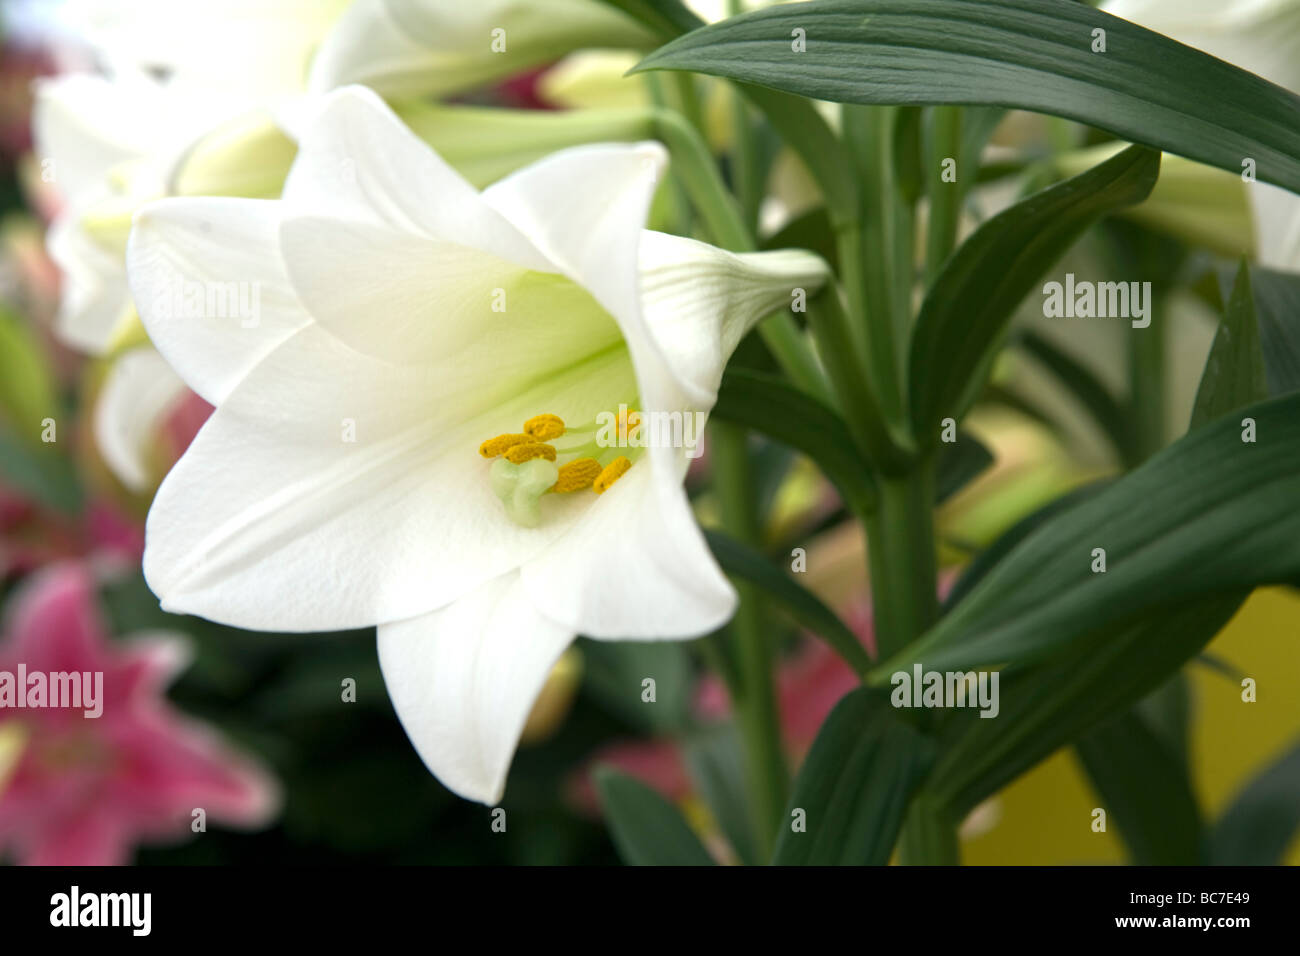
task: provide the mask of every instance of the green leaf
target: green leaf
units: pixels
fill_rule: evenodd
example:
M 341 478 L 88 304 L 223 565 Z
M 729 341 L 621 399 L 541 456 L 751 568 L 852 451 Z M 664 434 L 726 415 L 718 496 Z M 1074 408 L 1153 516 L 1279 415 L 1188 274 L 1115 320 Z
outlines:
M 1137 865 L 1194 865 L 1201 862 L 1202 821 L 1185 764 L 1133 712 L 1123 713 L 1090 732 L 1077 745 L 1078 754 L 1110 818 L 1115 822 Z
M 1129 626 L 1099 628 L 1064 653 L 1018 672 L 1001 675 L 999 696 L 1000 710 L 997 719 L 981 719 L 975 711 L 954 712 L 940 730 L 941 752 L 927 785 L 959 818 L 1021 774 L 1101 722 L 1130 707 L 1165 682 L 1209 643 L 1244 601 L 1247 591 L 1192 601 L 1168 613 L 1156 612 Z
M 1043 337 L 1033 332 L 1027 332 L 1017 341 L 1021 348 L 1055 377 L 1084 408 L 1110 442 L 1122 461 L 1131 461 L 1133 441 L 1131 424 L 1122 406 L 1092 371 Z
M 734 725 L 728 724 L 690 736 L 684 744 L 686 762 L 696 789 L 704 799 L 741 862 L 748 865 L 761 863 L 748 795 L 742 746 Z
M 30 445 L 39 447 L 43 418 L 59 418 L 60 406 L 55 382 L 38 340 L 18 317 L 0 305 L 0 420 L 7 420 L 16 435 Z
M 811 592 L 799 584 L 760 553 L 718 531 L 706 530 L 705 535 L 712 552 L 725 572 L 759 587 L 768 599 L 775 601 L 786 609 L 796 621 L 823 639 L 861 676 L 871 667 L 871 659 L 861 641 L 839 618 L 836 614 Z
M 690 655 L 685 645 L 672 641 L 605 641 L 582 639 L 585 688 L 607 709 L 632 724 L 651 732 L 664 733 L 684 730 L 691 724 L 691 696 L 694 680 Z M 656 681 L 657 702 L 651 707 L 641 700 L 642 680 L 648 677 Z
M 1300 193 L 1300 97 L 1232 65 L 1129 22 L 1069 0 L 826 0 L 813 4 L 778 5 L 696 30 L 651 53 L 636 69 L 688 69 L 826 101 L 879 104 L 975 104 L 1023 109 L 1060 116 L 1112 132 L 1117 136 L 1239 173 L 1246 158 L 1255 159 L 1258 177 Z M 1093 52 L 1093 30 L 1105 30 L 1106 52 Z M 792 30 L 806 33 L 806 51 L 793 52 Z
M 857 450 L 857 446 L 843 419 L 827 406 L 778 377 L 748 370 L 731 368 L 725 373 L 717 402 L 711 414 L 718 418 L 751 428 L 808 455 L 822 470 L 854 513 L 860 515 L 874 511 L 876 495 L 869 464 Z
M 1210 350 L 1194 403 L 1190 427 L 1194 428 L 1228 414 L 1236 409 L 1267 397 L 1268 390 L 1251 287 L 1250 271 L 1244 259 L 1238 271 L 1226 309 Z
M 1291 395 L 1246 407 L 1238 414 L 1255 420 L 1257 442 L 1243 442 L 1237 414 L 1192 431 L 1096 495 L 1046 522 L 1015 547 L 965 598 L 924 637 L 870 675 L 870 684 L 885 683 L 894 671 L 919 663 L 940 670 L 1009 663 L 1018 665 L 1051 654 L 1085 633 L 1107 626 L 1119 626 L 1147 612 L 1195 599 L 1300 579 L 1300 432 L 1300 395 Z M 1096 548 L 1105 549 L 1106 572 L 1093 572 Z
M 1159 153 L 1133 146 L 1092 170 L 1035 194 L 988 220 L 949 258 L 922 305 L 913 336 L 910 359 L 910 395 L 913 425 L 919 437 L 934 440 L 942 417 L 961 418 L 978 396 L 1016 307 L 1090 224 L 1113 209 L 1141 201 L 1150 191 L 1158 177 Z
M 595 770 L 595 781 L 610 828 L 613 841 L 623 861 L 629 865 L 684 866 L 714 866 L 713 860 L 675 807 L 653 790 L 633 778 L 607 767 Z
M 57 443 L 38 443 L 34 445 L 21 441 L 0 424 L 0 479 L 35 501 L 54 510 L 66 513 L 76 513 L 82 506 L 82 493 L 75 467 Z
M 602 0 L 607 4 L 623 11 L 649 28 L 667 38 L 698 28 L 705 22 L 678 0 Z
M 880 694 L 861 688 L 845 696 L 834 708 L 823 725 L 798 776 L 772 861 L 779 865 L 885 865 L 889 860 L 909 801 L 924 776 L 934 754 L 932 742 L 911 725 L 899 719 Z M 806 832 L 794 831 L 797 810 L 803 812 Z
M 1300 275 L 1255 268 L 1252 272 L 1252 288 L 1270 394 L 1278 395 L 1300 390 Z
M 936 504 L 941 504 L 976 478 L 993 463 L 993 456 L 985 446 L 969 432 L 958 430 L 956 442 L 940 444 L 937 462 L 936 491 Z
M 788 221 L 779 231 L 762 241 L 760 245 L 763 250 L 786 249 L 806 249 L 820 255 L 834 270 L 838 270 L 838 251 L 831 228 L 830 217 L 825 206 L 818 206 Z
M 1300 740 L 1249 783 L 1235 798 L 1214 826 L 1210 838 L 1210 862 L 1215 865 L 1280 865 L 1284 854 L 1300 827 Z

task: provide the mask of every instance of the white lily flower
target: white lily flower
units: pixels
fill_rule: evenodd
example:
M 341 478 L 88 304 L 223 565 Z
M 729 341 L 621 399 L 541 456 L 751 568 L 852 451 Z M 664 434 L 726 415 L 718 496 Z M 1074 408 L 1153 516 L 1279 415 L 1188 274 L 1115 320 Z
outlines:
M 1294 92 L 1300 92 L 1300 3 L 1295 0 L 1128 0 L 1109 0 L 1101 9 L 1220 58 Z M 1279 187 L 1257 181 L 1249 183 L 1249 196 L 1255 219 L 1257 262 L 1268 268 L 1300 272 L 1300 196 Z
M 759 317 L 824 282 L 826 264 L 803 251 L 738 255 L 642 228 L 665 154 L 658 144 L 585 146 L 558 152 L 478 193 L 367 90 L 353 88 L 334 93 L 306 131 L 281 201 L 175 197 L 150 205 L 138 215 L 128 254 L 131 284 L 149 334 L 173 368 L 217 409 L 158 491 L 148 520 L 145 575 L 164 607 L 244 627 L 300 631 L 377 625 L 381 666 L 397 712 L 423 761 L 450 789 L 470 799 L 496 803 L 527 714 L 551 667 L 578 632 L 597 638 L 687 638 L 710 632 L 729 619 L 735 598 L 694 522 L 682 485 L 689 450 L 656 442 L 645 448 L 603 448 L 594 424 L 628 407 L 642 414 L 708 412 L 731 350 Z M 255 327 L 177 312 L 171 304 L 179 286 L 244 281 L 261 288 L 261 318 Z
M 599 0 L 489 0 L 452 4 L 444 0 L 356 0 L 319 50 L 313 62 L 310 89 L 319 94 L 346 84 L 364 84 L 386 96 L 432 95 L 442 96 L 466 90 L 497 78 L 538 66 L 582 47 L 653 49 L 656 37 L 629 16 Z

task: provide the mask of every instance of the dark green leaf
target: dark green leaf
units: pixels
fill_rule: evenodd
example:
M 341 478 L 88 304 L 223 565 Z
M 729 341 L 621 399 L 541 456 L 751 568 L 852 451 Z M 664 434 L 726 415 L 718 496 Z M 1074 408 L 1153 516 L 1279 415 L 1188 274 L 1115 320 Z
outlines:
M 1270 394 L 1278 395 L 1300 390 L 1300 275 L 1255 268 L 1252 272 L 1252 288 Z
M 753 865 L 763 862 L 759 856 L 748 794 L 742 747 L 734 726 L 729 724 L 693 735 L 685 742 L 685 757 L 695 787 L 708 805 L 719 825 L 742 863 Z
M 1250 271 L 1244 260 L 1239 269 L 1224 315 L 1210 350 L 1194 403 L 1190 427 L 1195 428 L 1268 396 L 1268 389 L 1251 288 Z
M 988 220 L 949 258 L 922 305 L 913 336 L 910 359 L 910 397 L 913 423 L 918 436 L 937 437 L 940 419 L 950 416 L 959 420 L 978 396 L 1016 307 L 1089 225 L 1111 210 L 1144 200 L 1157 180 L 1160 154 L 1141 147 L 1132 147 L 1088 172 L 1039 192 Z
M 772 862 L 782 865 L 884 865 L 890 858 L 908 803 L 933 758 L 933 743 L 911 725 L 900 720 L 881 695 L 863 688 L 846 695 L 827 717 L 797 778 Z M 798 811 L 802 811 L 807 832 L 797 832 L 792 828 Z
M 41 504 L 54 510 L 68 513 L 78 511 L 82 504 L 82 494 L 74 466 L 57 443 L 37 444 L 21 441 L 0 424 L 0 478 L 8 485 Z
M 885 683 L 894 671 L 922 662 L 931 669 L 963 669 L 973 666 L 1023 663 L 1051 654 L 1083 634 L 1108 625 L 1119 626 L 1155 609 L 1174 607 L 1188 600 L 1300 579 L 1300 395 L 1291 395 L 1243 408 L 1239 417 L 1254 420 L 1257 442 L 1244 442 L 1237 414 L 1190 432 L 1100 493 L 1046 522 L 1022 541 L 926 636 L 871 674 L 871 683 Z M 1106 571 L 1093 572 L 1098 547 L 1105 550 Z
M 1300 740 L 1275 762 L 1249 783 L 1236 797 L 1212 829 L 1210 840 L 1210 862 L 1216 865 L 1278 865 L 1300 826 Z
M 759 243 L 762 249 L 807 249 L 818 254 L 834 269 L 838 270 L 838 251 L 831 228 L 830 218 L 825 206 L 818 206 L 788 221 L 779 231 Z
M 1168 613 L 1155 613 L 1129 626 L 1099 628 L 1061 655 L 1016 673 L 1006 673 L 1000 683 L 998 718 L 984 719 L 971 709 L 954 713 L 941 730 L 941 753 L 927 785 L 959 818 L 1024 772 L 1114 714 L 1127 709 L 1164 682 L 1214 638 L 1246 598 L 1246 592 L 1193 601 Z
M 689 652 L 682 643 L 670 641 L 607 641 L 583 640 L 584 686 L 605 708 L 632 724 L 653 732 L 683 731 L 690 723 L 690 711 L 694 679 Z M 642 681 L 647 678 L 655 679 L 656 701 L 652 704 L 642 701 Z
M 941 504 L 978 476 L 993 463 L 993 455 L 973 435 L 965 431 L 958 431 L 956 442 L 940 444 L 937 465 L 936 490 L 936 504 Z
M 679 0 L 602 0 L 607 4 L 623 11 L 649 28 L 665 37 L 670 37 L 693 30 L 703 25 L 703 21 Z
M 1033 332 L 1026 332 L 1017 343 L 1057 379 L 1084 408 L 1111 443 L 1121 460 L 1129 461 L 1132 445 L 1131 426 L 1123 408 L 1107 388 L 1090 370 L 1043 337 Z
M 751 428 L 806 454 L 816 462 L 853 511 L 860 515 L 875 509 L 875 494 L 869 465 L 859 453 L 846 424 L 836 413 L 816 399 L 790 385 L 778 377 L 747 370 L 729 369 L 725 375 L 712 416 Z
M 653 790 L 636 780 L 607 767 L 595 770 L 595 781 L 614 842 L 623 861 L 629 865 L 684 866 L 707 866 L 715 863 L 676 808 Z
M 1116 824 L 1137 865 L 1196 865 L 1201 859 L 1202 827 L 1200 813 L 1184 763 L 1131 711 L 1104 723 L 1079 740 L 1077 752 L 1111 820 Z
M 1122 139 L 1142 143 L 1239 173 L 1246 158 L 1255 160 L 1258 177 L 1300 193 L 1300 98 L 1250 73 L 1129 22 L 1067 0 L 823 0 L 816 4 L 783 4 L 696 30 L 651 53 L 637 68 L 693 70 L 823 100 L 877 104 L 959 104 L 1001 106 L 1057 115 L 1110 131 Z M 794 29 L 806 32 L 806 51 L 795 53 L 791 43 Z M 1105 30 L 1105 52 L 1093 52 L 1094 30 Z
M 760 553 L 718 531 L 708 530 L 705 534 L 712 552 L 725 572 L 761 588 L 766 597 L 783 606 L 797 622 L 823 639 L 861 676 L 871 667 L 871 660 L 859 638 L 817 597 L 794 580 Z

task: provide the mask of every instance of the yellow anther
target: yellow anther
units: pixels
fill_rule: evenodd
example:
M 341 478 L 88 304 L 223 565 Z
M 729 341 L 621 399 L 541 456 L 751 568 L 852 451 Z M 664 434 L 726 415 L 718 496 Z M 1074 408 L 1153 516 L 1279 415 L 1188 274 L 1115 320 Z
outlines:
M 598 494 L 602 494 L 607 490 L 630 469 L 632 463 L 626 456 L 619 456 L 603 469 L 593 482 L 593 489 Z
M 529 434 L 502 434 L 483 442 L 480 446 L 479 453 L 486 458 L 493 458 L 498 457 L 514 446 L 535 441 Z
M 592 458 L 580 458 L 559 467 L 559 478 L 556 483 L 550 490 L 559 493 L 565 493 L 583 490 L 592 486 L 593 482 L 602 472 L 602 467 L 598 461 Z
M 556 449 L 548 444 L 536 442 L 531 442 L 524 444 L 515 444 L 505 452 L 505 459 L 517 465 L 536 458 L 545 458 L 550 461 L 556 461 Z
M 530 418 L 524 425 L 524 430 L 534 441 L 543 442 L 552 440 L 564 434 L 565 430 L 565 423 L 560 417 L 552 414 L 543 414 Z

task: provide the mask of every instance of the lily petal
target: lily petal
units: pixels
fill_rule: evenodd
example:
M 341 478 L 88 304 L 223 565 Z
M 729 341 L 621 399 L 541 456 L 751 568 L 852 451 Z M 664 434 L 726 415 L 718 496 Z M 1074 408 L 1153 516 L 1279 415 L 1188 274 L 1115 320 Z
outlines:
M 573 639 L 573 632 L 540 616 L 526 599 L 517 574 L 509 573 L 491 581 L 442 610 L 413 619 L 378 627 L 379 658 L 387 689 L 406 732 L 425 764 L 449 789 L 463 797 L 493 806 L 501 799 L 510 762 L 529 713 L 552 668 Z
M 136 215 L 127 253 L 128 272 L 140 316 L 153 343 L 191 388 L 211 404 L 220 404 L 255 365 L 311 319 L 300 304 L 282 264 L 278 241 L 281 207 L 274 201 L 200 197 L 165 199 L 149 204 Z M 195 296 L 200 308 L 191 307 Z
M 165 416 L 186 393 L 185 385 L 156 350 L 148 346 L 128 352 L 113 363 L 96 402 L 94 413 L 94 432 L 97 446 L 105 462 L 116 477 L 131 491 L 140 492 L 147 490 L 153 477 L 150 458 L 158 431 Z

